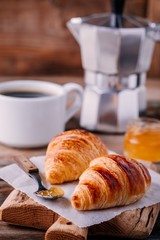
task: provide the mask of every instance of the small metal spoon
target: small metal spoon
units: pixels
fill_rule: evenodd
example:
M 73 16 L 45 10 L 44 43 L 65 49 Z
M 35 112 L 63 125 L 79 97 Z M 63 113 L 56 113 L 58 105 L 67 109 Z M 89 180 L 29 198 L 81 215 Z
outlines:
M 61 197 L 65 194 L 64 193 L 63 189 L 57 186 L 53 186 L 49 189 L 45 188 L 42 183 L 41 177 L 40 177 L 38 168 L 25 156 L 17 155 L 18 156 L 14 156 L 14 160 L 26 173 L 38 183 L 38 190 L 35 192 L 34 193 L 38 196 L 43 198 L 56 200 L 56 199 Z

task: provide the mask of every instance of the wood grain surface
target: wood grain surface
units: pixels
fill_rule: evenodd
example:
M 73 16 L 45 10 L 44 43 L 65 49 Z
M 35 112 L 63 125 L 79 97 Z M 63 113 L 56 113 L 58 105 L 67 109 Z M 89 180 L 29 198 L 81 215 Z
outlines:
M 39 229 L 46 230 L 55 222 L 58 217 L 59 216 L 52 211 L 30 199 L 27 195 L 17 190 L 13 190 L 9 195 L 0 208 L 0 219 L 5 222 L 16 225 L 22 226 L 31 227 Z
M 66 219 L 62 217 L 59 217 L 55 223 L 48 229 L 45 235 L 45 240 L 57 240 L 61 239 L 70 240 L 85 240 L 87 239 L 88 229 L 86 228 L 81 228 L 77 226 L 71 222 Z
M 28 75 L 57 74 L 62 75 L 71 74 L 82 75 L 83 73 L 81 65 L 80 50 L 78 45 L 71 35 L 66 26 L 66 22 L 73 17 L 90 15 L 94 13 L 106 12 L 110 12 L 110 0 L 75 0 L 30 0 L 26 1 L 8 0 L 1 0 L 0 3 L 0 75 Z M 160 21 L 159 16 L 159 12 L 160 4 L 159 0 L 127 0 L 124 12 L 127 14 L 151 18 L 149 19 Z M 160 58 L 159 54 L 160 48 L 159 44 L 157 44 L 151 68 L 149 72 L 150 77 L 160 77 L 160 71 L 157 62 L 160 62 Z
M 160 60 L 160 42 L 157 42 L 155 46 L 155 50 L 154 51 L 151 65 L 149 73 L 149 76 L 156 78 L 160 78 L 160 66 L 159 68 Z M 160 23 L 160 1 L 158 0 L 148 0 L 147 3 L 148 1 L 147 13 L 147 17 L 152 21 L 158 23 Z
M 146 238 L 149 236 L 153 229 L 153 227 L 157 219 L 158 214 L 160 209 L 160 204 L 157 204 L 146 208 L 138 209 L 134 211 L 128 211 L 123 213 L 111 220 L 107 222 L 105 222 L 101 224 L 90 227 L 89 232 L 89 234 L 94 235 L 103 235 L 103 236 L 107 234 L 110 236 L 116 236 L 126 238 L 126 237 L 131 238 L 137 239 Z
M 127 211 L 114 218 L 109 221 L 86 228 L 81 228 L 77 226 L 73 223 L 55 213 L 43 206 L 37 203 L 31 199 L 25 194 L 17 190 L 13 190 L 8 197 L 0 207 L 0 220 L 15 225 L 30 227 L 38 229 L 47 230 L 45 236 L 45 240 L 53 240 L 64 239 L 68 240 L 72 239 L 77 240 L 86 240 L 88 236 L 101 236 L 128 237 L 138 239 L 148 237 L 153 229 L 156 220 L 160 209 L 160 204 L 156 204 L 152 206 L 146 208 L 133 210 L 134 211 Z

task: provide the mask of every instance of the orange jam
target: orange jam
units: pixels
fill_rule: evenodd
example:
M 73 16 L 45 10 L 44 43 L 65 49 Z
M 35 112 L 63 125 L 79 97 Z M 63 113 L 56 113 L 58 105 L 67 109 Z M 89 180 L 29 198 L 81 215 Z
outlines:
M 160 121 L 159 121 L 155 119 L 144 118 L 135 120 L 132 120 L 128 125 L 124 140 L 124 154 L 126 157 L 138 159 L 142 160 L 146 160 L 152 162 L 160 162 Z

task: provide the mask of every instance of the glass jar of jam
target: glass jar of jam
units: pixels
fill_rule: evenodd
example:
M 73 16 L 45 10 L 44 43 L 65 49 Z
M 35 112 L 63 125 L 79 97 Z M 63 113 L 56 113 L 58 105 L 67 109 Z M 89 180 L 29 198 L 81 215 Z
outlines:
M 140 119 L 132 120 L 130 121 L 127 127 L 127 130 L 124 139 L 124 154 L 126 157 L 133 158 L 141 160 L 146 160 L 152 162 L 160 162 L 160 121 L 156 119 L 148 118 L 138 118 Z

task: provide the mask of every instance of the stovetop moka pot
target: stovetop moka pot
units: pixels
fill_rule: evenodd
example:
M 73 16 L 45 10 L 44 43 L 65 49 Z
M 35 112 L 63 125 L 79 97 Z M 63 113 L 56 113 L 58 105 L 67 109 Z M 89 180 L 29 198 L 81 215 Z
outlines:
M 95 14 L 90 16 L 73 18 L 67 22 L 67 26 L 79 44 L 81 52 L 82 65 L 84 69 L 85 88 L 80 120 L 80 125 L 89 130 L 95 130 L 107 132 L 116 132 L 120 133 L 125 131 L 128 120 L 143 115 L 146 109 L 146 89 L 145 84 L 147 71 L 149 70 L 152 58 L 155 42 L 160 40 L 160 25 L 139 17 L 124 15 L 123 10 L 125 2 L 124 0 L 111 0 L 112 9 L 112 13 Z

